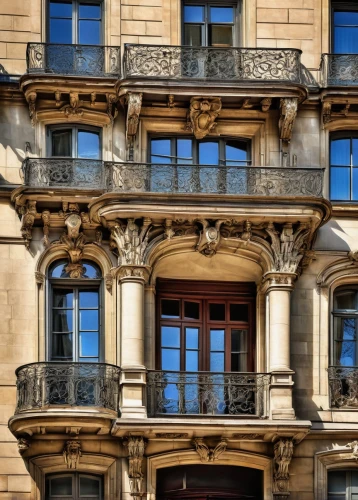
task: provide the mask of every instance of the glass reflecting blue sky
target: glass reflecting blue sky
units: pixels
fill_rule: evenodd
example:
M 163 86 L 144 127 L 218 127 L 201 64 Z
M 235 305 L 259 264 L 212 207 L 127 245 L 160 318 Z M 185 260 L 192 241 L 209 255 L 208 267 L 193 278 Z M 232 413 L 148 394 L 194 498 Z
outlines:
M 98 357 L 99 353 L 99 337 L 98 332 L 80 332 L 80 356 L 85 356 Z
M 204 22 L 204 7 L 202 6 L 191 6 L 185 5 L 184 8 L 184 22 L 189 22 L 193 23 L 200 22 Z
M 233 7 L 210 7 L 210 22 L 213 23 L 233 23 L 234 21 L 234 11 Z
M 88 131 L 84 131 L 78 130 L 78 158 L 100 159 L 100 137 L 98 133 Z

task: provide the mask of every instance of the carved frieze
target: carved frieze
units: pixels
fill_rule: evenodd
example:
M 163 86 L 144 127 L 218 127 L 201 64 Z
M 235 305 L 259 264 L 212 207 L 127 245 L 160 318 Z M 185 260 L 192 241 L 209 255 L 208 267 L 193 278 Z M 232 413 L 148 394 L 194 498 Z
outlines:
M 218 118 L 222 107 L 221 99 L 214 97 L 193 97 L 190 102 L 190 106 L 187 119 L 188 121 L 187 128 L 193 132 L 194 136 L 198 139 L 202 139 L 215 128 L 216 124 L 215 120 Z
M 292 135 L 292 131 L 295 119 L 297 114 L 298 104 L 298 98 L 291 97 L 289 98 L 281 98 L 280 103 L 280 108 L 279 129 L 280 137 L 284 142 L 289 143 L 291 139 Z
M 130 436 L 126 439 L 125 444 L 128 448 L 129 471 L 128 472 L 129 481 L 130 485 L 131 495 L 135 497 L 138 496 L 142 496 L 144 492 L 142 486 L 144 476 L 142 470 L 142 465 L 143 459 L 146 443 L 142 436 Z
M 63 452 L 64 461 L 67 466 L 68 469 L 76 469 L 79 462 L 79 460 L 82 455 L 81 446 L 81 442 L 77 440 L 70 440 L 65 443 L 65 446 Z
M 29 249 L 32 238 L 32 230 L 36 215 L 37 215 L 36 201 L 32 200 L 29 200 L 26 205 L 20 208 L 20 213 L 22 214 L 21 223 L 21 233 L 24 240 L 26 248 Z
M 204 442 L 203 438 L 194 438 L 193 442 L 195 449 L 203 463 L 208 462 L 212 462 L 216 461 L 223 452 L 226 451 L 227 445 L 228 444 L 226 439 L 222 438 L 220 442 L 213 448 L 209 448 Z
M 293 454 L 293 447 L 294 447 L 292 439 L 283 439 L 281 438 L 275 443 L 274 448 L 274 465 L 273 490 L 274 496 L 284 499 L 289 497 L 289 467 Z M 287 497 L 283 495 L 287 493 Z
M 145 264 L 144 259 L 144 255 L 147 248 L 149 238 L 149 234 L 151 226 L 151 219 L 144 217 L 141 228 L 135 223 L 135 219 L 129 218 L 126 225 L 119 222 L 109 223 L 111 234 L 110 238 L 111 240 L 110 247 L 118 254 L 118 264 L 121 265 L 139 266 Z

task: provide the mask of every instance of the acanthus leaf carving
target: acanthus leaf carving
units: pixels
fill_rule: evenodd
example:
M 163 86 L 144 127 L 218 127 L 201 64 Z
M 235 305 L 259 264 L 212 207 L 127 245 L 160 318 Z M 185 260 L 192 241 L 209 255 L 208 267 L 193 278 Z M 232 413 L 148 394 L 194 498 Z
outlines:
M 285 498 L 284 494 L 287 494 L 287 499 L 289 495 L 289 466 L 293 455 L 293 451 L 294 447 L 292 439 L 289 438 L 285 439 L 281 438 L 275 443 L 274 448 L 274 461 L 275 467 L 274 472 L 273 491 L 275 497 L 275 492 L 281 499 Z
M 128 448 L 128 453 L 129 467 L 128 476 L 130 485 L 131 495 L 135 497 L 138 496 L 143 496 L 142 486 L 144 475 L 142 471 L 142 465 L 146 443 L 142 436 L 128 436 L 126 439 L 125 444 Z
M 213 462 L 218 459 L 221 454 L 226 450 L 228 444 L 226 439 L 222 438 L 220 442 L 213 448 L 209 448 L 204 442 L 203 438 L 195 438 L 193 441 L 196 451 L 199 455 L 200 459 L 203 463 L 208 462 Z
M 21 207 L 20 213 L 22 213 L 21 224 L 21 232 L 22 236 L 25 241 L 25 245 L 28 250 L 32 239 L 32 230 L 33 226 L 37 213 L 36 205 L 36 201 L 30 199 L 25 206 Z
M 123 265 L 138 266 L 145 265 L 144 259 L 144 255 L 148 245 L 149 236 L 151 225 L 151 219 L 144 218 L 141 228 L 135 223 L 135 219 L 131 218 L 127 222 L 127 226 L 123 225 L 118 221 L 109 225 L 111 233 L 110 239 L 111 241 L 111 248 L 116 250 L 118 254 L 118 264 Z
M 294 230 L 293 223 L 286 223 L 282 226 L 281 231 L 277 231 L 273 223 L 269 223 L 266 230 L 270 237 L 275 267 L 274 271 L 290 273 L 290 272 L 295 273 L 303 257 L 307 239 L 310 231 L 307 223 L 299 223 L 298 227 Z
M 214 129 L 217 124 L 215 121 L 219 116 L 222 106 L 221 99 L 217 97 L 191 97 L 190 106 L 187 119 L 187 129 L 192 131 L 194 135 L 197 139 L 202 139 Z
M 63 449 L 63 455 L 65 463 L 66 464 L 68 469 L 77 469 L 77 466 L 79 462 L 80 457 L 82 456 L 81 445 L 80 441 L 76 440 L 70 440 L 65 443 L 64 451 Z
M 288 98 L 281 98 L 280 103 L 280 110 L 279 127 L 280 139 L 287 143 L 289 143 L 292 137 L 292 131 L 295 119 L 297 114 L 298 104 L 298 98 L 294 97 L 290 97 Z

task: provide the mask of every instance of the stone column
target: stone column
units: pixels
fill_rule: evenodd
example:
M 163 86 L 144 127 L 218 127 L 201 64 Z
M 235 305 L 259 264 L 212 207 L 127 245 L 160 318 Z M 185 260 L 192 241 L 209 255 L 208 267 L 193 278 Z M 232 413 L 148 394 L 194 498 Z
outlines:
M 269 370 L 272 376 L 270 388 L 270 415 L 272 419 L 295 419 L 295 415 L 292 403 L 292 389 L 293 385 L 292 376 L 294 373 L 290 367 L 290 295 L 293 288 L 293 284 L 297 276 L 296 273 L 271 272 L 264 275 L 263 288 L 268 297 L 268 340 L 267 344 L 269 349 Z
M 144 363 L 144 287 L 150 275 L 150 269 L 148 266 L 124 265 L 119 267 L 116 274 L 121 286 L 120 317 L 121 363 L 121 414 L 122 418 L 135 418 L 146 417 L 146 408 L 144 404 L 144 397 L 146 378 L 146 371 Z

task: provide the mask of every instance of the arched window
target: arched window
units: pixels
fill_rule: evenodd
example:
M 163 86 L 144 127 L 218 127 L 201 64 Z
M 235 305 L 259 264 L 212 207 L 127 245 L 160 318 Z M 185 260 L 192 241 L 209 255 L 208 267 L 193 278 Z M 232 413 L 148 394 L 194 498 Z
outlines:
M 52 361 L 101 362 L 102 343 L 101 334 L 101 272 L 98 266 L 91 262 L 83 262 L 84 271 L 82 277 L 77 279 L 70 278 L 67 261 L 57 261 L 50 267 L 48 276 L 49 282 L 49 292 L 48 303 L 49 307 L 48 324 L 48 359 Z
M 46 478 L 46 500 L 59 500 L 63 499 L 72 500 L 102 500 L 103 496 L 102 478 L 100 476 L 78 473 L 72 473 L 70 474 L 59 474 L 48 476 Z
M 330 144 L 330 199 L 334 201 L 358 201 L 358 134 L 353 132 L 341 132 L 332 134 Z

